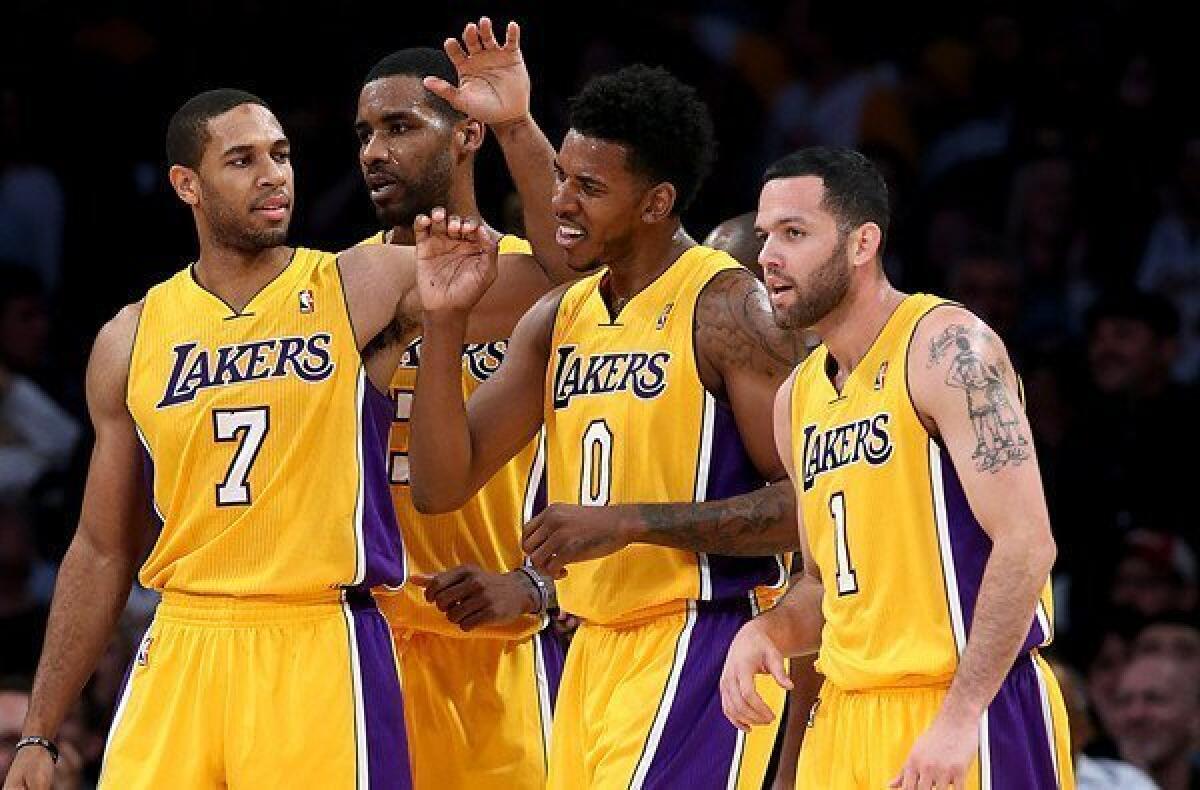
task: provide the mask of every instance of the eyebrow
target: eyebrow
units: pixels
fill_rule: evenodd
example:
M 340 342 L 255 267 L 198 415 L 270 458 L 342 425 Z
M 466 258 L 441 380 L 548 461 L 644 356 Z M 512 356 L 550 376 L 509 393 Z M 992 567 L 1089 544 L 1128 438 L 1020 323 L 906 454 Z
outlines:
M 773 227 L 792 223 L 805 224 L 811 221 L 810 219 L 800 215 L 790 215 L 781 217 L 763 225 L 755 224 L 754 228 L 755 232 L 766 233 L 768 226 Z
M 237 154 L 244 154 L 251 153 L 255 150 L 255 146 L 251 144 L 243 144 L 232 146 L 221 153 L 222 158 Z M 274 149 L 283 146 L 290 146 L 290 140 L 285 137 L 273 140 L 270 144 L 270 148 Z

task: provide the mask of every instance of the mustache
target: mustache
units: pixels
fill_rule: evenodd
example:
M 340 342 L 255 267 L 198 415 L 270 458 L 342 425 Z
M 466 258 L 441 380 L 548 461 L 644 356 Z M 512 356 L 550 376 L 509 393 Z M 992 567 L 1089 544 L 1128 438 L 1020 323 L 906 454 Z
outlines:
M 283 199 L 290 207 L 290 195 L 284 190 L 274 189 L 263 193 L 252 202 L 252 208 L 256 209 L 260 208 L 269 201 L 276 199 Z

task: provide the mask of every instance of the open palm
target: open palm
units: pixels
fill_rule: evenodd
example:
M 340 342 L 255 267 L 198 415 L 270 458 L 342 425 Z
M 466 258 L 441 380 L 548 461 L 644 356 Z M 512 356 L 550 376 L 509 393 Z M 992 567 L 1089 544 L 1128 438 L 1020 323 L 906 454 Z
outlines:
M 479 300 L 497 276 L 497 235 L 474 219 L 447 215 L 443 208 L 435 208 L 430 216 L 420 214 L 414 224 L 416 243 L 416 271 L 419 296 L 425 311 L 469 311 Z
M 464 29 L 462 41 L 452 38 L 446 39 L 444 47 L 458 73 L 460 83 L 457 87 L 436 77 L 426 77 L 424 83 L 427 88 L 444 99 L 461 112 L 486 124 L 496 125 L 526 117 L 529 111 L 530 79 L 519 47 L 520 29 L 517 23 L 509 22 L 503 45 L 497 41 L 490 18 L 484 17 L 477 23 L 468 24 Z

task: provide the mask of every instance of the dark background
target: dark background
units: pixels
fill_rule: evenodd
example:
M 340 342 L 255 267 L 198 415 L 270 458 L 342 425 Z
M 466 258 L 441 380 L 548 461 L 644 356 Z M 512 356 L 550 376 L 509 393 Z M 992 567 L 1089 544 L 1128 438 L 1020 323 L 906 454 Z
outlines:
M 1059 547 L 1059 659 L 1082 675 L 1099 720 L 1089 751 L 1139 762 L 1169 787 L 1168 758 L 1137 757 L 1155 733 L 1177 732 L 1185 764 L 1200 735 L 1200 632 L 1195 627 L 1197 515 L 1188 494 L 1195 484 L 1200 323 L 1200 127 L 1197 118 L 1194 18 L 1179 5 L 1131 2 L 1013 3 L 650 2 L 445 4 L 338 2 L 316 8 L 278 3 L 148 2 L 6 2 L 0 13 L 0 404 L 15 378 L 27 382 L 79 432 L 57 431 L 71 451 L 53 453 L 35 479 L 0 483 L 0 669 L 13 689 L 28 685 L 56 565 L 74 527 L 88 442 L 81 377 L 91 340 L 103 320 L 190 260 L 196 251 L 191 217 L 168 187 L 162 147 L 167 118 L 191 94 L 219 85 L 249 89 L 271 103 L 292 140 L 298 191 L 292 241 L 337 250 L 378 229 L 358 172 L 352 123 L 360 79 L 375 60 L 399 46 L 438 45 L 477 13 L 521 21 L 537 116 L 554 143 L 562 138 L 566 100 L 591 76 L 639 61 L 663 65 L 699 89 L 712 111 L 720 144 L 717 166 L 684 223 L 699 238 L 719 221 L 755 208 L 760 173 L 771 160 L 805 144 L 857 146 L 883 167 L 893 192 L 893 224 L 886 265 L 900 288 L 942 293 L 966 302 L 1004 336 L 1023 376 Z M 1186 669 L 1183 708 L 1143 710 L 1117 692 L 1143 678 L 1131 657 L 1153 653 Z M 78 716 L 85 777 L 93 771 L 116 683 L 101 672 Z M 478 182 L 484 216 L 504 226 L 510 184 L 494 143 L 480 157 Z M 0 474 L 22 463 L 2 454 L 36 447 L 19 411 L 0 409 Z M 135 605 L 108 661 L 119 671 L 144 608 Z M 1148 625 L 1174 635 L 1167 648 L 1146 647 Z

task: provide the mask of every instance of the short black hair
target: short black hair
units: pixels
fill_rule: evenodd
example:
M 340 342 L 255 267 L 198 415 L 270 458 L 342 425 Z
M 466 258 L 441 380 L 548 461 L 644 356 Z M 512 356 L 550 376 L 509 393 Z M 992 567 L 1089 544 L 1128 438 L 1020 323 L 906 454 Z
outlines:
M 186 101 L 174 114 L 169 122 L 166 137 L 166 152 L 168 165 L 180 165 L 194 169 L 201 160 L 205 146 L 209 138 L 207 124 L 213 118 L 244 104 L 255 104 L 266 108 L 267 104 L 260 98 L 243 90 L 228 88 L 220 88 L 202 92 Z
M 767 168 L 762 179 L 763 185 L 775 179 L 814 176 L 821 178 L 824 186 L 823 205 L 835 216 L 842 231 L 870 222 L 877 224 L 886 240 L 889 224 L 889 200 L 887 184 L 878 168 L 863 154 L 849 148 L 817 146 L 798 150 L 776 161 Z
M 444 51 L 427 47 L 415 47 L 395 51 L 379 60 L 368 72 L 364 80 L 363 86 L 378 79 L 396 76 L 422 78 L 426 76 L 435 76 L 453 85 L 458 85 L 458 73 L 449 57 Z M 430 91 L 426 90 L 430 105 L 442 115 L 456 121 L 466 117 L 445 100 Z
M 711 169 L 715 157 L 716 145 L 712 121 L 707 108 L 693 89 L 661 68 L 637 64 L 589 81 L 569 103 L 569 126 L 580 134 L 623 145 L 628 149 L 631 168 L 657 182 L 665 181 L 674 185 L 677 195 L 672 214 L 679 214 L 688 208 Z
M 1106 319 L 1122 319 L 1135 321 L 1146 325 L 1159 340 L 1175 338 L 1179 334 L 1181 322 L 1179 313 L 1171 301 L 1161 294 L 1134 290 L 1110 291 L 1103 295 L 1086 311 L 1084 321 L 1086 334 L 1091 335 L 1100 321 Z

